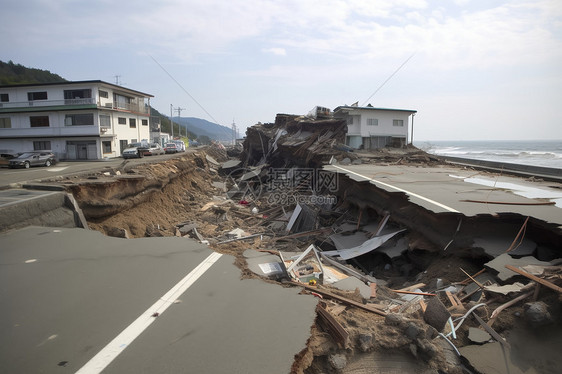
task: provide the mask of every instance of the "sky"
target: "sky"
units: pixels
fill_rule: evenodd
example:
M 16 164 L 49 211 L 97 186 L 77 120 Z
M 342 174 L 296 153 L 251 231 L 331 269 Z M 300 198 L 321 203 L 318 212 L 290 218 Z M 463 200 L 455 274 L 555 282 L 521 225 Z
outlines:
M 234 121 L 243 136 L 246 128 L 258 123 L 274 122 L 277 113 L 306 114 L 315 106 L 334 107 L 356 103 L 378 107 L 416 110 L 413 142 L 425 140 L 489 140 L 562 139 L 562 117 L 556 112 L 562 104 L 562 0 L 439 0 L 155 0 L 150 2 L 126 0 L 2 0 L 0 15 L 0 60 L 51 71 L 70 81 L 102 80 L 153 95 L 151 105 L 163 114 L 170 115 L 170 108 L 182 108 L 180 116 L 201 118 L 230 127 Z

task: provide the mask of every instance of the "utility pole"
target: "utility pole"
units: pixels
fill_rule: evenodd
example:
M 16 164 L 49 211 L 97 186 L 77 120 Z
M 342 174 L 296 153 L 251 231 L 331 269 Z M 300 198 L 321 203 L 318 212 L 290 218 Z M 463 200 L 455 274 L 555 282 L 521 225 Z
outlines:
M 233 119 L 232 127 L 233 139 L 233 145 L 236 145 L 237 133 L 237 127 Z
M 170 114 L 171 112 L 170 118 L 171 134 L 171 138 L 173 141 L 173 106 L 174 105 L 170 104 Z
M 179 121 L 179 119 L 181 115 L 181 111 L 186 109 L 184 108 L 178 107 L 174 109 L 177 111 L 178 119 L 178 123 Z M 181 124 L 179 124 L 179 135 L 181 138 Z M 186 137 L 187 135 L 187 126 L 186 128 Z

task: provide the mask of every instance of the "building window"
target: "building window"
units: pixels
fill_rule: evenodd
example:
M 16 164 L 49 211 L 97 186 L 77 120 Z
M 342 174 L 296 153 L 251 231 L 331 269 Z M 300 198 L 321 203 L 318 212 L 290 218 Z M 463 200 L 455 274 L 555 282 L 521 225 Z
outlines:
M 370 126 L 378 126 L 378 119 L 374 119 L 370 118 L 368 119 L 367 120 L 367 125 Z
M 91 89 L 81 89 L 77 90 L 64 90 L 64 98 L 65 100 L 72 99 L 76 99 L 91 98 Z
M 51 150 L 51 142 L 49 141 L 33 141 L 33 147 L 35 151 L 46 150 Z
M 11 128 L 11 119 L 10 117 L 6 117 L 4 118 L 0 118 L 0 128 Z
M 0 94 L 0 102 L 9 102 L 9 94 L 7 93 L 2 93 L 4 94 Z
M 129 127 L 132 128 L 136 128 L 136 119 L 134 118 L 129 118 Z
M 99 96 L 102 98 L 108 98 L 109 96 L 108 92 L 106 91 L 100 90 L 99 92 Z
M 117 107 L 121 109 L 124 109 L 129 110 L 132 102 L 132 98 L 117 94 L 114 94 L 114 103 L 115 101 Z
M 112 141 L 102 141 L 102 145 L 103 151 L 104 154 L 111 153 L 112 153 L 111 142 Z
M 31 116 L 30 119 L 30 127 L 49 127 L 49 117 L 47 116 Z
M 143 126 L 148 126 L 148 120 L 146 119 L 142 119 L 141 122 Z
M 48 96 L 46 91 L 41 91 L 43 92 L 28 92 L 28 101 L 41 100 L 47 100 Z
M 397 119 L 393 120 L 393 126 L 396 126 L 403 127 L 403 120 L 395 120 Z
M 351 115 L 349 118 L 348 116 L 347 123 L 349 125 L 353 125 L 354 119 Z
M 111 117 L 108 115 L 100 115 L 99 117 L 100 127 L 112 128 L 111 127 Z
M 122 125 L 126 125 L 127 121 L 126 122 L 126 118 L 122 117 L 118 117 L 118 124 Z
M 65 126 L 87 126 L 94 125 L 94 117 L 92 113 L 88 114 L 67 114 L 65 117 Z

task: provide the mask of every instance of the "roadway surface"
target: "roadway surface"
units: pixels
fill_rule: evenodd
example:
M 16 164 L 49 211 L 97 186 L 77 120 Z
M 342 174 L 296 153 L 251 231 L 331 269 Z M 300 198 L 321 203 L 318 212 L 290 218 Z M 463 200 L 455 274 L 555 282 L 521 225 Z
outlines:
M 534 182 L 521 178 L 475 171 L 463 168 L 446 166 L 430 167 L 421 167 L 402 165 L 384 165 L 364 164 L 362 165 L 327 165 L 323 169 L 345 175 L 356 181 L 371 183 L 380 188 L 389 192 L 405 193 L 411 202 L 436 213 L 450 212 L 473 216 L 482 214 L 515 213 L 536 218 L 562 227 L 562 184 L 555 182 Z M 557 205 L 542 205 L 546 203 L 554 203 Z
M 232 257 L 215 253 L 203 245 L 186 238 L 164 238 L 122 239 L 106 237 L 97 232 L 81 229 L 29 227 L 0 236 L 0 372 L 9 373 L 288 373 L 296 354 L 305 347 L 315 316 L 316 298 L 298 294 L 300 289 L 283 287 L 254 279 L 240 281 L 240 270 L 234 266 Z

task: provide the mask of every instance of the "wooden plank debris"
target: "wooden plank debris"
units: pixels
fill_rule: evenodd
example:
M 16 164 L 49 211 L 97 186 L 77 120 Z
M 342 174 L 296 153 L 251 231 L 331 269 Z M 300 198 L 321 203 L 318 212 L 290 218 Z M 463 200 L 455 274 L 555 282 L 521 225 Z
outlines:
M 542 285 L 547 287 L 560 293 L 562 293 L 562 287 L 560 287 L 550 282 L 538 277 L 524 271 L 516 267 L 509 265 L 505 265 L 506 268 L 510 270 L 528 278 Z
M 445 293 L 451 304 L 454 307 L 461 305 L 462 307 L 462 303 L 449 291 L 445 291 Z
M 400 291 L 412 291 L 419 288 L 425 287 L 427 285 L 424 283 L 419 283 L 397 290 Z
M 391 291 L 393 292 L 403 294 L 417 295 L 424 296 L 436 296 L 436 294 L 430 293 L 420 292 L 410 291 L 392 290 Z
M 317 287 L 311 286 L 301 283 L 293 282 L 289 282 L 294 285 L 302 287 L 312 292 L 314 292 L 326 297 L 328 297 L 339 301 L 347 305 L 350 305 L 366 311 L 378 314 L 386 317 L 387 313 L 380 309 L 356 302 L 352 300 L 346 298 L 332 293 L 328 291 L 321 289 Z
M 370 298 L 376 298 L 377 296 L 377 285 L 376 283 L 372 283 L 368 286 L 370 286 L 371 292 Z
M 479 288 L 483 288 L 484 286 L 480 283 L 473 277 L 470 275 L 465 271 L 461 268 L 459 268 L 462 272 L 470 278 Z
M 485 268 L 474 274 L 470 277 L 458 283 L 465 285 L 471 282 L 473 278 L 475 278 L 480 275 L 484 273 L 486 270 Z
M 317 306 L 316 311 L 319 318 L 318 319 L 319 324 L 332 336 L 338 345 L 342 348 L 346 348 L 348 344 L 349 340 L 349 334 L 345 329 L 325 308 L 320 302 Z
M 526 228 L 528 221 L 530 217 L 528 216 L 524 222 L 515 238 L 510 246 L 506 251 L 506 253 L 509 252 L 514 249 L 519 238 L 522 234 L 522 232 L 524 236 L 524 230 L 526 230 Z M 523 239 L 524 238 L 521 238 L 521 242 Z

